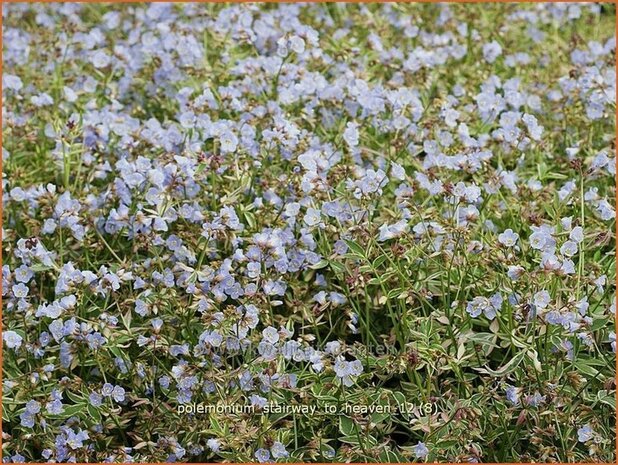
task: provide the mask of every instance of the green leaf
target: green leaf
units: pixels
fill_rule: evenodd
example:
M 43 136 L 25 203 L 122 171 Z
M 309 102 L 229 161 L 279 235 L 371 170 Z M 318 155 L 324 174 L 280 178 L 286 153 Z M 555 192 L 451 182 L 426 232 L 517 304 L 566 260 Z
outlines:
M 342 414 L 339 418 L 339 429 L 341 433 L 345 436 L 350 436 L 356 433 L 356 428 L 354 422 L 349 418 Z
M 323 457 L 325 457 L 331 459 L 335 456 L 336 452 L 334 448 L 327 444 L 322 443 L 320 447 L 320 451 Z
M 597 331 L 605 327 L 608 323 L 609 319 L 607 318 L 596 318 L 591 325 L 590 328 L 591 331 Z
M 256 223 L 255 216 L 253 213 L 249 212 L 244 212 L 245 219 L 248 225 L 251 229 L 255 229 L 256 227 Z
M 68 390 L 64 392 L 70 400 L 77 404 L 84 403 L 85 399 L 84 399 L 83 395 L 78 395 L 82 393 L 75 393 L 69 390 Z
M 374 269 L 378 269 L 387 259 L 388 258 L 386 254 L 385 254 L 383 255 L 382 255 L 376 259 L 375 259 L 373 263 L 373 267 Z
M 484 373 L 497 377 L 501 377 L 506 375 L 510 373 L 516 369 L 522 361 L 526 355 L 526 352 L 522 351 L 517 354 L 503 366 L 495 371 L 491 369 L 487 368 L 475 368 L 475 370 Z
M 381 452 L 380 457 L 381 462 L 386 463 L 397 463 L 406 462 L 406 460 L 395 452 L 389 449 L 386 449 Z
M 584 360 L 576 360 L 573 365 L 579 372 L 591 377 L 596 377 L 599 375 L 599 371 L 595 368 L 592 367 L 591 364 Z
M 49 415 L 53 418 L 60 418 L 64 419 L 69 418 L 73 416 L 78 416 L 83 417 L 86 412 L 87 406 L 89 404 L 83 403 L 72 405 L 64 406 L 64 410 L 61 414 L 57 415 Z
M 377 446 L 377 441 L 374 437 L 370 436 L 364 436 L 360 435 L 360 440 L 358 436 L 348 436 L 339 438 L 340 441 L 349 444 L 356 445 L 360 445 L 361 443 L 360 441 L 363 441 L 363 445 L 367 448 L 371 448 Z
M 326 260 L 322 259 L 317 263 L 309 267 L 312 269 L 317 270 L 325 268 L 330 263 Z
M 365 252 L 363 248 L 360 245 L 353 241 L 349 240 L 345 240 L 345 242 L 353 253 L 361 257 L 365 258 Z
M 87 410 L 90 415 L 92 418 L 96 423 L 100 423 L 102 419 L 101 413 L 99 412 L 98 408 L 90 404 L 87 405 Z
M 615 395 L 610 395 L 604 390 L 598 392 L 597 397 L 600 402 L 610 406 L 614 411 L 616 408 L 616 399 Z
M 337 273 L 344 273 L 345 271 L 345 266 L 342 264 L 336 261 L 332 261 L 332 260 L 328 262 L 332 270 Z
M 37 263 L 30 266 L 31 270 L 35 272 L 40 272 L 52 269 L 52 267 L 41 263 Z

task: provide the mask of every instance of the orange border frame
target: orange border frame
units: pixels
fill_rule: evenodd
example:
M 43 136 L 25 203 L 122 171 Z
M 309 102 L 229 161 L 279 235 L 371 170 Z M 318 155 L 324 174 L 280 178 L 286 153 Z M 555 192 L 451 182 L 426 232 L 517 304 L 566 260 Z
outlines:
M 604 3 L 617 4 L 618 0 L 605 1 L 581 0 L 493 0 L 419 0 L 413 1 L 379 0 L 374 1 L 368 0 L 339 0 L 335 2 L 327 0 L 282 1 L 274 0 L 257 1 L 245 0 L 227 1 L 223 0 L 201 1 L 166 0 L 152 0 L 148 1 L 130 0 L 88 0 L 81 2 L 72 2 L 48 0 L 0 0 L 0 6 L 3 10 L 3 4 L 16 3 Z M 592 462 L 567 462 L 571 465 L 611 465 L 606 463 Z M 0 74 L 2 73 L 3 57 L 3 38 L 0 32 Z M 616 421 L 616 436 L 615 440 L 617 463 L 618 465 L 618 415 Z M 616 107 L 616 136 L 615 143 L 618 148 L 618 107 Z M 2 241 L 2 207 L 0 203 L 0 245 Z M 2 392 L 0 388 L 0 432 L 2 432 L 1 420 L 2 408 Z M 615 37 L 618 37 L 618 9 L 615 18 Z M 3 356 L 3 344 L 0 340 L 0 364 L 2 366 Z M 506 462 L 515 465 L 534 465 L 528 462 Z M 453 465 L 458 464 L 445 462 L 429 462 L 430 464 Z M 615 388 L 618 387 L 618 357 L 616 363 L 617 373 L 615 381 Z M 615 49 L 616 68 L 618 72 L 618 49 Z M 135 462 L 145 465 L 162 465 L 161 463 Z M 618 224 L 615 232 L 616 247 L 618 248 Z M 615 318 L 615 332 L 618 333 L 618 318 Z M 2 298 L 0 294 L 0 319 L 2 316 Z M 2 101 L 2 83 L 0 79 L 0 101 Z M 618 205 L 618 190 L 616 190 L 615 206 Z M 0 13 L 0 30 L 2 27 L 3 15 Z M 2 382 L 3 370 L 0 370 L 0 385 Z M 2 267 L 2 254 L 0 248 L 0 267 Z M 615 182 L 618 187 L 618 174 L 615 174 Z M 0 131 L 0 148 L 2 145 L 2 131 Z M 2 446 L 2 435 L 0 435 L 0 455 Z M 497 463 L 487 462 L 486 465 L 501 465 Z M 4 194 L 0 183 L 0 198 Z M 210 462 L 201 463 L 191 462 L 198 465 L 209 464 Z M 2 171 L 2 159 L 0 155 L 0 171 Z M 317 465 L 332 465 L 329 463 L 317 463 Z M 618 289 L 618 273 L 615 282 Z M 0 323 L 0 339 L 2 335 L 2 327 Z M 618 87 L 615 95 L 618 101 Z M 0 112 L 0 124 L 3 116 Z M 0 291 L 3 285 L 0 281 Z M 79 463 L 76 465 L 87 465 Z M 354 463 L 351 465 L 362 465 Z M 615 165 L 618 167 L 618 160 Z M 30 461 L 25 464 L 30 465 Z

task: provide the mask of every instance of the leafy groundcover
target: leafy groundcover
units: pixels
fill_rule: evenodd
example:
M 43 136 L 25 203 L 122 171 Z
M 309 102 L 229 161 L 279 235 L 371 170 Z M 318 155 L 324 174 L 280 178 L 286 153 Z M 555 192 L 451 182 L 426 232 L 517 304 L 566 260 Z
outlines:
M 2 310 L 3 368 L 2 450 L 4 462 L 271 462 L 615 462 L 615 6 L 611 4 L 114 4 L 3 4 L 3 152 Z

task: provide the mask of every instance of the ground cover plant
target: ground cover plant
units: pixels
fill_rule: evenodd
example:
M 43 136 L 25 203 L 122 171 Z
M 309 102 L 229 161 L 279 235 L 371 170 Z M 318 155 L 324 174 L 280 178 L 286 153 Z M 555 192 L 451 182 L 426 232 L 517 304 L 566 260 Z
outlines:
M 81 4 L 3 4 L 3 125 L 2 336 L 3 342 L 2 449 L 4 462 L 216 462 L 220 461 L 391 462 L 615 462 L 615 12 L 613 4 Z

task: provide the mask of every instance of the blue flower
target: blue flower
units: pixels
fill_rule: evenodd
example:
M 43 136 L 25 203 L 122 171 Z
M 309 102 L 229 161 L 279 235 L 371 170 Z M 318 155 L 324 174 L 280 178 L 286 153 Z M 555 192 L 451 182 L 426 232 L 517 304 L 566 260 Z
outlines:
M 114 387 L 111 394 L 113 398 L 116 402 L 123 402 L 125 399 L 125 390 L 123 387 L 116 385 L 118 386 L 114 386 Z
M 348 146 L 352 148 L 356 147 L 359 143 L 359 137 L 358 124 L 354 122 L 348 122 L 344 131 L 343 137 Z
M 502 47 L 496 41 L 492 41 L 483 45 L 483 56 L 485 60 L 489 63 L 493 63 L 496 59 L 496 58 L 502 54 Z
M 271 447 L 270 451 L 271 451 L 273 458 L 277 459 L 282 458 L 288 457 L 289 455 L 285 447 L 281 442 L 275 441 Z
M 270 460 L 270 453 L 267 449 L 261 448 L 255 452 L 255 456 L 258 461 L 258 462 L 262 463 L 267 462 Z
M 424 443 L 419 441 L 413 448 L 414 453 L 416 458 L 423 459 L 429 454 L 429 451 L 427 447 Z
M 103 396 L 108 397 L 109 397 L 112 395 L 114 388 L 114 386 L 110 383 L 105 383 L 102 388 L 101 392 Z
M 97 407 L 101 406 L 103 397 L 102 396 L 102 395 L 97 392 L 91 392 L 89 395 L 89 401 L 92 406 Z
M 577 431 L 578 437 L 578 441 L 584 443 L 585 443 L 593 439 L 595 433 L 591 426 L 587 424 L 578 429 Z
M 24 284 L 22 283 L 18 283 L 20 284 L 14 285 L 12 287 L 12 291 L 15 297 L 18 298 L 24 298 L 28 295 L 29 291 L 28 287 Z
M 270 326 L 262 330 L 263 340 L 271 344 L 275 344 L 279 341 L 280 335 L 279 337 L 279 332 L 274 327 Z
M 214 438 L 211 438 L 207 440 L 207 447 L 209 447 L 212 451 L 216 453 L 220 451 L 221 444 L 219 440 Z
M 41 404 L 35 400 L 31 400 L 26 403 L 26 412 L 32 415 L 34 415 L 40 412 L 41 408 Z
M 46 404 L 46 408 L 47 412 L 53 415 L 57 415 L 61 414 L 64 410 L 63 404 L 62 404 L 61 400 L 57 399 L 54 400 Z
M 10 331 L 3 331 L 2 335 L 5 343 L 9 349 L 17 349 L 21 346 L 23 338 L 19 334 L 14 331 L 8 330 Z
M 34 419 L 34 415 L 27 411 L 20 414 L 20 425 L 26 428 L 33 428 L 35 423 Z

